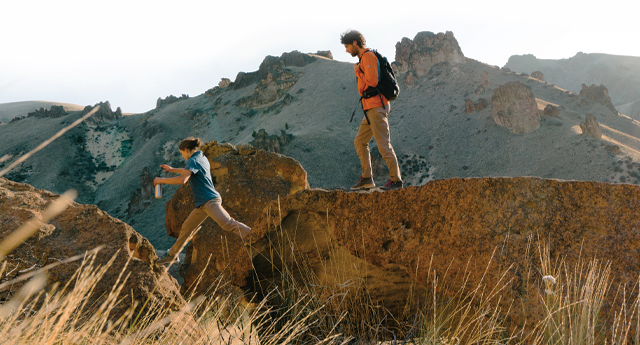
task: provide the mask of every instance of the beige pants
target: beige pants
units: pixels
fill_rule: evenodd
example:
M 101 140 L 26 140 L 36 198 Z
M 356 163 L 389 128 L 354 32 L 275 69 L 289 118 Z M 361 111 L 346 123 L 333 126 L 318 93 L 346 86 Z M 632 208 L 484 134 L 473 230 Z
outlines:
M 207 217 L 211 217 L 223 230 L 236 233 L 242 238 L 245 238 L 251 230 L 248 226 L 231 218 L 227 211 L 221 206 L 222 200 L 221 198 L 216 198 L 209 201 L 198 208 L 194 209 L 182 225 L 178 238 L 169 251 L 169 255 L 174 256 L 180 252 L 183 246 L 192 234 L 195 235 L 194 231 Z
M 369 125 L 365 117 L 360 124 L 359 130 L 354 140 L 354 144 L 361 163 L 364 178 L 372 177 L 372 173 L 371 160 L 369 148 L 369 142 L 373 136 L 379 151 L 388 166 L 391 181 L 397 181 L 401 180 L 401 176 L 396 155 L 390 141 L 390 133 L 387 115 L 389 114 L 390 106 L 388 103 L 385 107 L 378 107 L 367 110 L 366 113 L 370 123 Z

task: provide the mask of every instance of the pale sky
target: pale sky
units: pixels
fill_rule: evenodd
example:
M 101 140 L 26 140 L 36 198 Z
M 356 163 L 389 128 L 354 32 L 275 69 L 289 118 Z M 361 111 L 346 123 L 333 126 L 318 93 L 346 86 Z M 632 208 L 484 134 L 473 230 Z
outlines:
M 357 29 L 364 34 L 368 46 L 377 49 L 393 62 L 395 55 L 395 44 L 404 37 L 413 38 L 420 31 L 453 32 L 465 56 L 493 65 L 503 66 L 511 55 L 530 54 L 543 59 L 570 58 L 578 52 L 640 56 L 639 34 L 632 2 L 619 0 L 599 2 L 551 0 L 529 1 L 478 0 L 420 1 L 268 1 L 210 1 L 196 0 L 162 1 L 116 0 L 107 1 L 3 0 L 0 4 L 0 103 L 38 100 L 90 105 L 109 100 L 114 110 L 120 106 L 125 113 L 147 111 L 154 108 L 158 97 L 186 94 L 196 96 L 216 85 L 224 77 L 234 80 L 238 72 L 255 72 L 266 55 L 280 56 L 284 52 L 330 50 L 337 61 L 357 62 L 344 49 L 339 40 L 340 34 L 348 29 Z

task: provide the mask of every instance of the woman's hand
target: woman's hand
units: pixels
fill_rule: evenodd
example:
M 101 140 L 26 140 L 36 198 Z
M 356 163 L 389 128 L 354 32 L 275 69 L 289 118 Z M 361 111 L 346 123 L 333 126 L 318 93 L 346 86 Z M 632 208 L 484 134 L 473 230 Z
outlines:
M 172 168 L 172 167 L 165 164 L 164 164 L 159 167 L 163 168 L 164 172 L 170 172 L 175 168 Z
M 158 177 L 157 176 L 154 180 L 154 186 L 160 184 L 162 184 L 162 178 Z

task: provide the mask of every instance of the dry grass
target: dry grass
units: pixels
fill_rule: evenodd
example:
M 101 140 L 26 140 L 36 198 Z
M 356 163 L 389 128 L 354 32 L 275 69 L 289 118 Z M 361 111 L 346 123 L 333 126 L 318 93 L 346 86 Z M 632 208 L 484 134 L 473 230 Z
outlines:
M 119 303 L 126 278 L 123 273 L 100 306 L 89 305 L 90 297 L 96 285 L 111 267 L 112 261 L 102 267 L 94 263 L 96 252 L 88 253 L 69 284 L 62 286 L 46 286 L 46 267 L 29 275 L 23 288 L 0 307 L 0 344 L 177 344 L 374 344 L 384 342 L 388 344 L 638 344 L 638 298 L 628 300 L 630 296 L 638 296 L 637 291 L 619 291 L 616 312 L 602 320 L 605 296 L 611 288 L 610 265 L 595 260 L 583 261 L 571 268 L 561 261 L 552 261 L 546 246 L 538 248 L 541 271 L 529 271 L 527 277 L 539 274 L 544 276 L 546 292 L 542 298 L 545 311 L 541 320 L 528 320 L 532 327 L 513 334 L 506 334 L 502 318 L 507 311 L 499 309 L 502 289 L 510 283 L 503 278 L 489 290 L 483 282 L 469 287 L 470 278 L 456 288 L 455 295 L 441 293 L 449 287 L 431 271 L 425 296 L 414 296 L 406 302 L 409 309 L 417 305 L 405 319 L 396 319 L 371 300 L 365 281 L 352 281 L 339 286 L 322 286 L 307 264 L 298 257 L 286 232 L 279 229 L 272 243 L 273 269 L 278 272 L 276 281 L 262 300 L 256 303 L 239 303 L 226 293 L 212 294 L 225 297 L 207 298 L 190 296 L 189 302 L 177 311 L 169 310 L 160 305 L 147 305 L 143 309 L 134 305 L 116 321 L 108 317 L 114 306 Z M 8 252 L 6 245 L 16 246 L 6 241 L 0 245 L 0 251 Z M 53 214 L 65 208 L 53 203 L 57 209 Z M 145 310 L 144 314 L 135 314 L 135 310 Z M 63 204 L 71 201 L 60 198 Z
M 0 285 L 0 290 L 18 281 L 27 281 L 18 292 L 0 306 L 0 344 L 296 344 L 382 344 L 431 344 L 435 345 L 472 344 L 557 344 L 574 345 L 607 344 L 640 344 L 638 332 L 640 304 L 637 287 L 630 291 L 620 288 L 613 305 L 607 306 L 609 313 L 604 313 L 605 297 L 612 287 L 609 264 L 594 260 L 582 260 L 572 268 L 560 260 L 552 261 L 547 245 L 538 249 L 541 271 L 529 267 L 523 277 L 528 284 L 535 275 L 541 275 L 546 285 L 544 296 L 526 296 L 542 299 L 543 315 L 539 320 L 527 320 L 533 326 L 512 334 L 506 334 L 502 316 L 508 312 L 499 308 L 502 289 L 510 283 L 503 278 L 488 289 L 483 279 L 473 287 L 467 278 L 461 286 L 449 287 L 430 269 L 425 296 L 411 295 L 407 301 L 408 314 L 402 319 L 397 319 L 371 300 L 365 279 L 348 280 L 336 285 L 323 285 L 308 264 L 298 254 L 290 235 L 279 226 L 270 239 L 270 260 L 274 279 L 265 287 L 266 295 L 258 303 L 239 303 L 228 294 L 213 292 L 211 298 L 187 296 L 189 302 L 176 311 L 149 301 L 140 309 L 135 303 L 118 320 L 108 317 L 115 306 L 122 302 L 123 288 L 128 277 L 124 275 L 126 264 L 119 278 L 99 306 L 90 303 L 96 285 L 111 267 L 116 256 L 106 265 L 95 265 L 96 250 L 66 261 L 83 259 L 80 267 L 65 285 L 46 286 L 47 266 Z M 28 222 L 0 244 L 0 260 L 35 232 L 42 223 L 54 218 L 71 203 L 73 195 L 67 194 L 51 204 L 40 219 Z M 338 266 L 346 267 L 356 265 L 343 255 L 345 261 Z M 5 272 L 7 265 L 5 260 L 0 267 L 0 277 Z M 455 292 L 452 296 L 441 292 L 453 288 Z M 335 255 L 339 249 L 334 244 L 329 250 Z M 337 276 L 348 276 L 347 272 L 336 272 Z

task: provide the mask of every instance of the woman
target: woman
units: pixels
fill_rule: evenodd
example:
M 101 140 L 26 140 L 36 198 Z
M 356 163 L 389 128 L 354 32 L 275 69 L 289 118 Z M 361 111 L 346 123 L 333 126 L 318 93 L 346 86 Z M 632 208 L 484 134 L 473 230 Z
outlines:
M 251 230 L 248 226 L 232 218 L 221 205 L 222 201 L 219 193 L 215 190 L 212 180 L 209 161 L 199 149 L 203 142 L 198 138 L 191 137 L 182 141 L 179 147 L 180 153 L 187 162 L 184 169 L 174 168 L 167 165 L 161 165 L 165 172 L 173 172 L 181 175 L 169 178 L 155 177 L 154 186 L 160 184 L 167 184 L 180 185 L 189 182 L 192 191 L 195 208 L 183 223 L 178 238 L 165 257 L 158 262 L 162 264 L 169 264 L 173 262 L 179 262 L 178 255 L 187 240 L 198 227 L 207 217 L 211 217 L 223 230 L 236 233 L 242 238 L 246 237 Z

